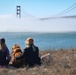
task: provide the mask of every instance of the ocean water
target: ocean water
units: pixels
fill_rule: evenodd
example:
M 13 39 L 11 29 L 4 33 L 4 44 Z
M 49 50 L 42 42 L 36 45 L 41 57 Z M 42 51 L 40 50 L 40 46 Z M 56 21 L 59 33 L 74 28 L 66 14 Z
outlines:
M 65 49 L 76 48 L 76 33 L 75 32 L 73 33 L 74 32 L 68 33 L 44 33 L 30 32 L 0 32 L 0 39 L 1 37 L 5 38 L 6 42 L 7 45 L 10 51 L 11 51 L 13 45 L 15 44 L 19 44 L 22 50 L 25 48 L 25 41 L 28 37 L 32 37 L 34 40 L 35 45 L 39 47 L 40 50 L 55 50 L 53 49 L 57 50 L 62 48 Z

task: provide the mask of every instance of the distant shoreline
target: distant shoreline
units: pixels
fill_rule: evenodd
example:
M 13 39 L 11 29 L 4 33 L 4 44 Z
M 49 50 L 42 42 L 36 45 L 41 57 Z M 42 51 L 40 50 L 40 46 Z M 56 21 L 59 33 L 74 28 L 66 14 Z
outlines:
M 76 31 L 64 31 L 52 32 L 54 31 L 50 32 L 47 32 L 43 31 L 45 32 L 33 31 L 0 31 L 0 33 L 76 33 Z

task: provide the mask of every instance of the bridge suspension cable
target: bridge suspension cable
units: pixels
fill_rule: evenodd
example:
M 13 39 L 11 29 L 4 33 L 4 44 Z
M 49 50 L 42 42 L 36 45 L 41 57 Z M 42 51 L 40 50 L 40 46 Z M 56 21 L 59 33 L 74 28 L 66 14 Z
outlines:
M 22 8 L 22 13 L 26 16 L 30 16 L 28 17 L 37 19 L 39 18 L 35 16 L 26 11 Z
M 75 3 L 63 11 L 57 14 L 52 16 L 53 17 L 48 17 L 42 18 L 39 20 L 43 20 L 54 19 L 62 17 L 60 18 L 66 18 L 66 16 L 61 16 L 67 13 L 76 8 L 76 3 Z M 69 17 L 68 15 L 67 17 Z M 74 15 L 73 14 L 73 16 L 74 16 Z M 75 14 L 75 16 L 76 16 L 76 15 Z M 70 17 L 71 17 L 71 16 L 70 15 Z
M 56 16 L 60 15 L 63 15 L 76 8 L 76 3 L 74 3 L 74 4 L 63 11 L 55 15 L 55 16 L 58 15 Z

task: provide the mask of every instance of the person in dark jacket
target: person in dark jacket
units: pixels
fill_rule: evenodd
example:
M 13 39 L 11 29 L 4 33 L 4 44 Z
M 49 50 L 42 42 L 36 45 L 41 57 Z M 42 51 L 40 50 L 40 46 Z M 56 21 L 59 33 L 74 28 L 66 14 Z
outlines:
M 40 65 L 41 64 L 39 55 L 39 51 L 38 47 L 34 45 L 34 40 L 32 38 L 28 38 L 25 43 L 26 43 L 26 48 L 24 50 L 23 54 L 21 56 L 17 57 L 17 59 L 21 58 L 24 59 L 25 65 L 29 66 L 30 67 L 36 65 Z
M 10 56 L 9 51 L 6 45 L 5 40 L 6 39 L 2 38 L 0 40 L 0 67 L 6 67 L 9 63 L 10 59 Z

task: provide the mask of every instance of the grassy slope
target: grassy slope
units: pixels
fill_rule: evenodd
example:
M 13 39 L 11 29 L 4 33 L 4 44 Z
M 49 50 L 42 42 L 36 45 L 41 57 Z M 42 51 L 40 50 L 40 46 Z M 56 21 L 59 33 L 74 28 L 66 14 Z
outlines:
M 52 60 L 49 65 L 47 62 L 47 64 L 40 66 L 36 66 L 32 68 L 26 69 L 28 68 L 11 69 L 13 68 L 0 68 L 0 75 L 76 75 L 76 49 L 64 50 L 62 49 L 58 51 L 44 51 L 40 52 L 40 56 L 41 55 L 45 54 L 49 52 L 50 53 L 53 60 Z

